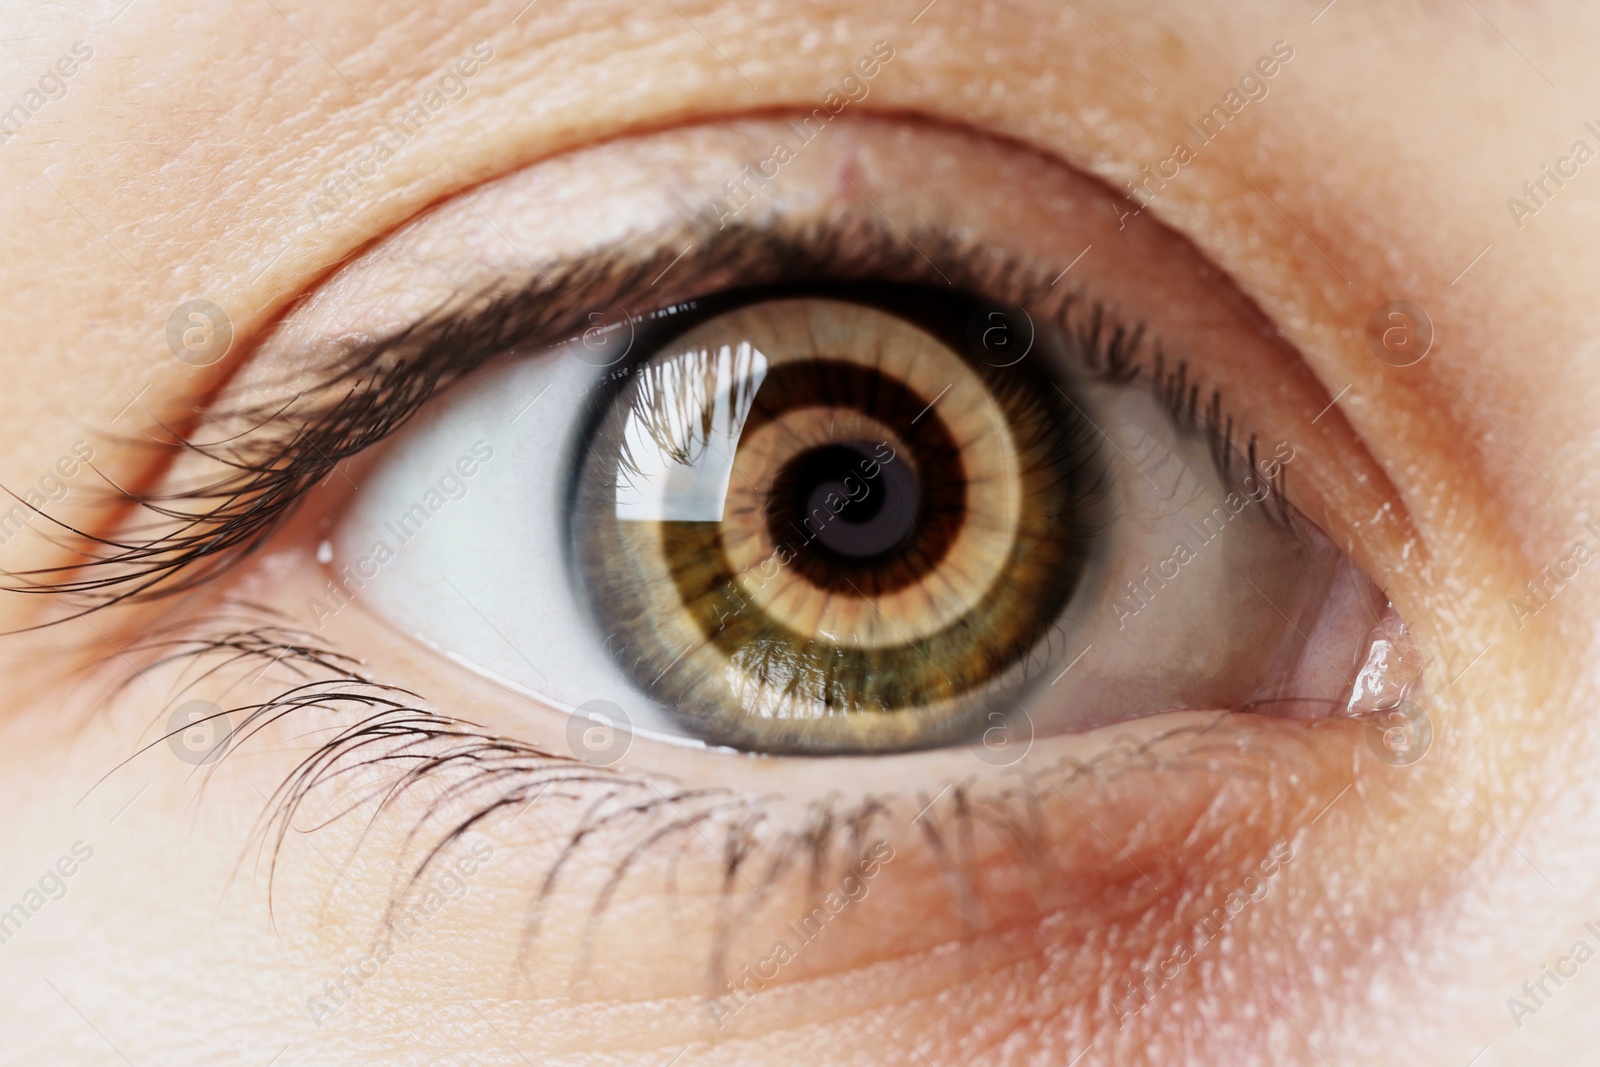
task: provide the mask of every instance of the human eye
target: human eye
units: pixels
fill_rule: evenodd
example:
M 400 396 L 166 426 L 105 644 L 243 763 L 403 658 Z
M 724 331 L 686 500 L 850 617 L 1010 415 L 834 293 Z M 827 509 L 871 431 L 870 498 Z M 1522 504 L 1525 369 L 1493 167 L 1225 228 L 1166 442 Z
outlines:
M 1598 303 L 1600 115 L 1584 5 L 1143 3 L 515 0 L 195 4 L 0 4 L 9 80 L 0 98 L 5 360 L 0 406 L 0 1061 L 11 1063 L 481 1064 L 658 1067 L 1423 1063 L 1457 1067 L 1594 1061 L 1596 693 L 1600 686 Z
M 861 117 L 785 161 L 782 182 L 750 179 L 745 164 L 795 134 L 782 119 L 711 123 L 621 139 L 555 157 L 451 199 L 376 243 L 288 312 L 176 443 L 163 481 L 92 566 L 57 583 L 82 610 L 181 605 L 128 651 L 148 676 L 209 692 L 222 780 L 292 752 L 275 790 L 249 783 L 266 810 L 260 841 L 304 894 L 328 868 L 285 859 L 301 843 L 342 852 L 339 939 L 385 928 L 468 847 L 493 848 L 493 907 L 475 905 L 461 984 L 503 1006 L 505 987 L 562 997 L 600 985 L 627 998 L 673 995 L 672 1028 L 689 1042 L 766 1025 L 768 969 L 809 989 L 861 963 L 846 940 L 808 948 L 798 971 L 771 961 L 795 919 L 828 900 L 906 901 L 877 928 L 854 927 L 871 953 L 962 953 L 1051 919 L 1074 944 L 1128 934 L 1104 965 L 1134 974 L 1132 957 L 1182 928 L 1190 888 L 1247 877 L 1253 893 L 1293 858 L 1294 829 L 1340 794 L 1351 762 L 1407 702 L 1423 673 L 1409 629 L 1365 564 L 1383 539 L 1405 537 L 1385 478 L 1328 394 L 1266 317 L 1191 245 L 1059 161 L 965 130 Z M 648 967 L 638 967 L 629 942 L 647 927 L 683 934 Z M 315 1026 L 364 1017 L 340 996 L 310 995 Z M 1126 1020 L 1125 997 L 1085 1024 L 1110 1033 Z M 1068 981 L 1051 988 L 1086 1013 L 1096 994 Z
M 1288 436 L 1268 443 L 1239 423 L 1204 374 L 1219 337 L 1159 336 L 1160 320 L 1119 321 L 1115 273 L 1044 303 L 1043 264 L 995 260 L 965 269 L 966 283 L 883 281 L 921 275 L 903 242 L 860 217 L 759 245 L 773 278 L 762 286 L 702 291 L 483 371 L 397 440 L 328 540 L 335 583 L 306 613 L 320 619 L 349 599 L 410 635 L 555 707 L 619 727 L 762 753 L 867 753 L 1070 733 L 1162 713 L 1237 710 L 1313 720 L 1372 711 L 1351 688 L 1374 640 L 1401 640 L 1378 589 L 1289 502 L 1285 485 L 1297 452 Z M 975 253 L 946 237 L 940 258 L 965 266 Z M 1398 701 L 1401 665 L 1391 662 L 1381 698 Z
M 358 448 L 346 439 L 316 445 L 323 484 L 271 552 L 272 604 L 296 627 L 336 648 L 385 648 L 386 680 L 411 686 L 410 669 L 476 695 L 447 712 L 577 764 L 648 777 L 693 758 L 703 781 L 745 790 L 771 773 L 797 776 L 796 799 L 837 789 L 838 759 L 851 761 L 845 810 L 880 793 L 935 797 L 954 783 L 981 792 L 1123 760 L 1160 779 L 1147 749 L 1180 754 L 1186 745 L 1299 746 L 1306 729 L 1393 714 L 1421 673 L 1404 621 L 1350 554 L 1333 491 L 1381 499 L 1381 483 L 1324 392 L 1255 310 L 1188 246 L 1062 165 L 970 134 L 868 121 L 789 164 L 785 183 L 732 196 L 723 176 L 787 127 L 758 122 L 689 128 L 573 153 L 486 187 L 409 225 L 328 282 L 315 303 L 287 320 L 220 404 L 220 438 L 288 402 L 296 436 L 379 426 Z M 310 390 L 294 355 L 333 360 L 337 373 Z M 951 192 L 929 197 L 910 176 L 941 167 Z M 1029 192 L 1025 205 L 985 191 L 993 174 Z M 599 172 L 619 193 L 572 193 Z M 1248 774 L 1302 773 L 1250 756 Z M 652 183 L 664 165 L 681 175 L 669 196 Z M 1100 821 L 1134 817 L 1102 794 Z
M 621 236 L 535 268 L 505 229 L 528 224 L 526 179 L 478 199 L 513 222 L 492 224 L 475 203 L 415 225 L 331 285 L 334 321 L 291 320 L 267 352 L 341 330 L 371 349 L 334 382 L 347 422 L 461 373 L 362 474 L 363 488 L 318 530 L 323 575 L 291 606 L 295 621 L 318 633 L 350 605 L 535 698 L 532 714 L 552 707 L 646 732 L 765 753 L 870 753 L 966 743 L 988 759 L 991 742 L 1069 734 L 1164 714 L 1242 711 L 1306 721 L 1366 713 L 1395 704 L 1415 675 L 1402 627 L 1374 585 L 1310 518 L 1322 473 L 1307 458 L 1306 411 L 1325 404 L 1245 305 L 1182 244 L 1129 224 L 1115 199 L 1038 158 L 994 152 L 1038 197 L 1041 234 L 1022 235 L 1010 209 L 984 205 L 953 226 L 919 219 L 915 238 L 891 229 L 865 189 L 821 206 L 768 197 L 728 227 L 735 200 L 711 184 L 699 212 L 648 210 Z M 781 129 L 680 135 L 723 159 Z M 249 376 L 236 390 L 254 419 L 274 384 Z M 559 166 L 640 166 L 619 146 Z M 1261 397 L 1269 378 L 1299 409 Z M 858 142 L 868 150 L 886 135 L 867 124 Z M 949 143 L 926 137 L 917 150 L 935 158 Z

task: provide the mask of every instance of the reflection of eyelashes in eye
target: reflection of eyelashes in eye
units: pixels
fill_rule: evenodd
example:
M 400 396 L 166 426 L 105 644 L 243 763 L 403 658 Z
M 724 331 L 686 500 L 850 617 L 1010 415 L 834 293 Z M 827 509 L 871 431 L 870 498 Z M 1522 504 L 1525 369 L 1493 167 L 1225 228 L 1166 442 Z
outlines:
M 676 289 L 655 301 L 666 308 L 678 297 L 729 286 L 805 281 L 886 281 L 949 285 L 1053 319 L 1077 345 L 1084 367 L 1108 381 L 1132 382 L 1146 375 L 1181 425 L 1206 433 L 1229 484 L 1238 458 L 1231 419 L 1222 415 L 1219 393 L 1204 393 L 1182 360 L 1170 364 L 1139 325 L 1121 324 L 1079 292 L 1054 289 L 1046 275 L 974 247 L 970 241 L 944 232 L 915 232 L 912 248 L 901 234 L 880 226 L 823 224 L 794 228 L 731 225 L 723 230 L 676 232 L 546 269 L 526 285 L 508 283 L 464 295 L 404 329 L 377 340 L 329 347 L 319 385 L 270 395 L 258 387 L 221 393 L 197 431 L 186 436 L 163 427 L 164 439 L 152 446 L 173 472 L 151 492 L 113 485 L 106 511 L 143 516 L 112 534 L 94 534 L 83 523 L 71 527 L 33 509 L 60 530 L 75 559 L 70 563 L 1 574 L 5 591 L 54 595 L 72 608 L 66 619 L 105 607 L 186 593 L 226 573 L 238 559 L 258 548 L 286 520 L 309 489 L 400 428 L 436 393 L 510 348 L 552 346 L 592 330 L 596 308 L 623 308 L 647 299 L 664 268 L 673 262 Z M 630 343 L 644 344 L 645 318 L 625 316 Z M 1267 491 L 1282 505 L 1281 471 Z M 677 263 L 685 243 L 696 243 L 696 254 Z

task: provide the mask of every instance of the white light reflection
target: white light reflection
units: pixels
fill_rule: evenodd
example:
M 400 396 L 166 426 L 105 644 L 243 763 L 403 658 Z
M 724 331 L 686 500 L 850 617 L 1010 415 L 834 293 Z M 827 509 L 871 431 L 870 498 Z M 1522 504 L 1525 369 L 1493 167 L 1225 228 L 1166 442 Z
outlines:
M 687 352 L 642 369 L 625 429 L 616 480 L 616 516 L 619 521 L 721 521 L 739 439 L 754 398 L 768 371 L 768 359 L 746 341 L 735 347 L 724 345 L 713 355 L 708 348 Z

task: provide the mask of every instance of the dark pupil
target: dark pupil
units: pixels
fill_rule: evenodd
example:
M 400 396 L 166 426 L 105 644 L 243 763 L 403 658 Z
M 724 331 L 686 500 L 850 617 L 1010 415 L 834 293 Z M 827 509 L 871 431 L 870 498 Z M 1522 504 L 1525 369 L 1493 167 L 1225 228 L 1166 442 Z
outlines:
M 916 527 L 922 503 L 918 480 L 905 463 L 884 466 L 875 461 L 873 444 L 853 441 L 830 444 L 801 454 L 777 481 L 776 491 L 791 494 L 791 506 L 799 515 L 819 548 L 854 561 L 882 555 L 899 546 Z

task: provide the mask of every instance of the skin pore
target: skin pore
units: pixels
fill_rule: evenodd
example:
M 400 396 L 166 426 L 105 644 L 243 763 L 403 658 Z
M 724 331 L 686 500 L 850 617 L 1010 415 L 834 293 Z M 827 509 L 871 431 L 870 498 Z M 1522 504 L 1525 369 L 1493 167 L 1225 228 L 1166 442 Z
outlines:
M 729 1063 L 1580 1063 L 1599 1030 L 1593 974 L 1564 977 L 1596 911 L 1595 628 L 1600 591 L 1585 567 L 1556 587 L 1543 572 L 1597 539 L 1600 367 L 1594 356 L 1600 239 L 1591 174 L 1544 180 L 1596 114 L 1595 15 L 1504 4 L 1393 10 L 1359 0 L 1332 5 L 892 4 L 583 3 L 241 4 L 194 9 L 142 0 L 68 13 L 46 8 L 0 13 L 11 62 L 0 103 L 21 99 L 80 40 L 91 53 L 0 147 L 7 388 L 0 392 L 0 484 L 24 493 L 84 441 L 94 457 L 50 515 L 109 534 L 119 527 L 90 484 L 152 485 L 160 457 L 132 444 L 159 421 L 187 427 L 224 383 L 316 381 L 292 339 L 360 332 L 405 300 L 408 279 L 385 236 L 436 205 L 509 271 L 541 259 L 494 207 L 516 197 L 493 181 L 547 163 L 572 206 L 663 196 L 650 168 L 602 165 L 604 145 L 705 125 L 809 113 L 880 40 L 894 50 L 848 117 L 996 141 L 992 176 L 973 153 L 964 180 L 1006 191 L 1041 160 L 1074 167 L 1115 190 L 1167 174 L 1128 232 L 1176 231 L 1250 300 L 1306 368 L 1253 401 L 1303 445 L 1300 506 L 1381 586 L 1415 635 L 1434 747 L 1414 765 L 1384 763 L 1358 722 L 1165 721 L 1054 741 L 1053 773 L 1028 786 L 976 767 L 965 749 L 780 767 L 643 742 L 620 767 L 538 778 L 565 725 L 357 609 L 306 636 L 264 636 L 252 605 L 296 612 L 313 580 L 320 531 L 380 457 L 363 453 L 324 481 L 274 541 L 193 601 L 155 601 L 0 640 L 1 909 L 58 873 L 0 956 L 0 1025 L 15 1063 Z M 443 783 L 420 785 L 377 814 L 364 793 L 385 769 L 357 768 L 313 795 L 274 849 L 254 846 L 283 782 L 329 736 L 290 716 L 210 766 L 173 759 L 161 737 L 178 691 L 241 707 L 350 670 L 362 675 L 512 741 L 461 765 L 523 774 L 515 801 L 450 844 L 407 899 L 404 879 L 454 825 Z M 197 296 L 226 308 L 236 339 L 227 357 L 200 369 L 176 360 L 165 336 L 174 307 Z M 1174 173 L 1173 142 L 1281 41 L 1293 48 L 1268 87 Z M 1401 298 L 1426 308 L 1436 334 L 1425 359 L 1403 369 L 1374 358 L 1367 325 L 1376 307 Z M 466 55 L 477 69 L 419 133 L 378 166 L 372 141 Z M 183 611 L 236 648 L 159 666 L 137 646 Z M 539 889 L 602 796 L 620 815 L 545 893 Z M 773 942 L 830 891 L 842 902 L 791 961 L 774 959 Z M 911 184 L 854 174 L 889 219 L 931 210 Z M 45 538 L 15 537 L 0 550 L 8 572 L 62 561 Z M 618 884 L 609 879 L 655 818 L 677 836 Z M 528 234 L 573 248 L 599 221 L 563 231 L 527 197 Z M 970 813 L 986 804 L 1038 829 L 1034 854 Z M 1055 260 L 1119 255 L 1110 215 Z M 1226 931 L 1181 961 L 1171 946 L 1220 903 Z M 7 631 L 55 617 L 44 597 L 0 598 Z M 708 974 L 711 959 L 764 976 L 734 1000 Z M 377 962 L 382 919 L 422 910 Z M 687 138 L 659 151 L 690 173 L 706 144 Z M 973 206 L 972 217 L 1004 228 L 1006 211 Z M 752 866 L 730 873 L 729 853 L 749 845 Z M 360 166 L 337 200 L 324 183 Z

